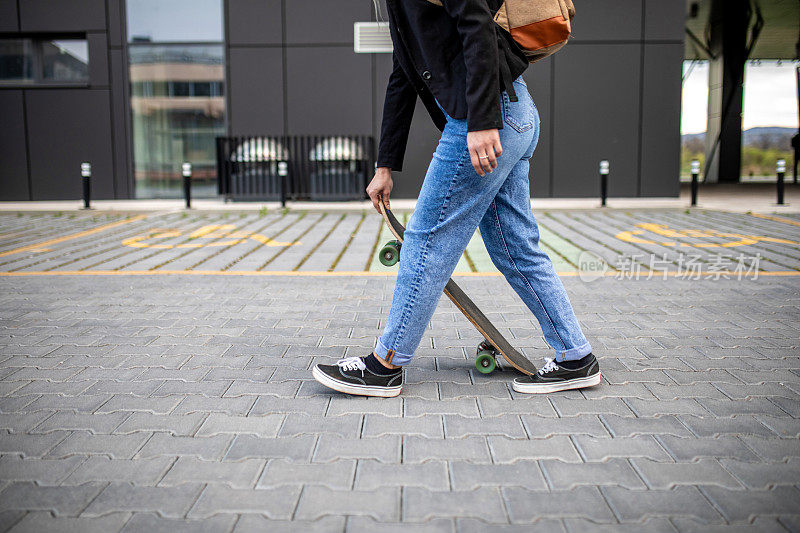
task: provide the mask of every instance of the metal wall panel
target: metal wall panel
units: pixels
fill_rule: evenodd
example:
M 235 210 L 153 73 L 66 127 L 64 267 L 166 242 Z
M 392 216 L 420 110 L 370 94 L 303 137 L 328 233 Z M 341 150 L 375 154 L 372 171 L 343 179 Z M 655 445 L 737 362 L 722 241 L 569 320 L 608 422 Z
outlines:
M 47 31 L 58 32 L 95 30 L 105 32 L 106 26 L 105 0 L 19 0 L 21 31 Z
M 282 41 L 282 23 L 281 0 L 227 0 L 227 24 L 229 29 L 228 38 L 231 45 L 275 44 L 280 45 Z
M 576 2 L 576 16 L 573 23 L 573 32 L 574 42 L 589 41 L 616 41 L 641 40 L 642 22 L 642 0 L 589 0 L 591 1 Z M 649 0 L 657 2 L 673 2 L 677 0 Z
M 0 200 L 8 201 L 15 200 L 29 200 L 29 188 L 26 149 L 26 139 L 24 121 L 23 94 L 22 90 L 0 90 L 0 116 L 2 116 L 2 127 L 0 127 L 0 187 Z
M 353 23 L 357 21 L 371 21 L 372 7 L 372 2 L 368 0 L 288 0 L 286 4 L 286 44 L 353 44 Z
M 87 40 L 89 59 L 89 85 L 95 88 L 107 88 L 110 82 L 109 77 L 107 34 L 96 32 L 87 34 Z
M 530 163 L 531 195 L 535 197 L 548 197 L 552 195 L 551 180 L 552 160 L 552 137 L 553 125 L 551 109 L 552 95 L 552 88 L 551 77 L 552 57 L 529 66 L 523 75 L 531 95 L 539 113 L 541 124 L 540 134 L 538 144 Z
M 643 0 L 645 8 L 645 40 L 649 41 L 658 40 L 670 40 L 683 43 L 685 34 L 686 1 L 680 0 Z
M 573 42 L 553 59 L 530 66 L 524 75 L 543 121 L 540 140 L 531 165 L 532 194 L 537 197 L 598 194 L 597 162 L 603 157 L 612 160 L 610 195 L 676 195 L 678 186 L 681 54 L 684 4 L 678 0 L 599 0 L 578 3 Z M 355 54 L 352 48 L 353 22 L 374 20 L 371 2 L 360 0 L 227 0 L 228 71 L 229 121 L 231 134 L 372 134 L 378 142 L 385 91 L 391 67 L 390 54 Z M 26 142 L 34 149 L 33 195 L 64 198 L 80 196 L 79 184 L 73 177 L 85 151 L 94 144 L 95 194 L 131 196 L 128 118 L 127 68 L 124 53 L 124 0 L 19 0 L 23 31 L 88 31 L 92 87 L 110 87 L 111 92 L 88 89 L 29 90 L 29 138 L 12 144 L 7 133 L 0 148 L 4 173 Z M 418 100 L 405 159 L 405 170 L 396 176 L 395 197 L 416 197 L 440 134 Z M 17 1 L 0 0 L 0 31 L 16 31 Z M 21 91 L 1 90 L 3 106 L 21 109 Z M 27 194 L 27 181 L 16 180 L 24 188 L 11 193 L 4 180 L 1 196 Z M 646 41 L 659 43 L 645 46 L 645 71 L 640 73 L 643 31 Z M 287 59 L 288 79 L 283 79 L 283 53 Z M 281 4 L 285 5 L 286 28 L 282 28 Z M 282 34 L 286 35 L 285 51 L 281 46 Z M 289 104 L 283 108 L 284 90 Z
M 372 97 L 371 60 L 368 54 L 355 54 L 350 47 L 293 47 L 286 50 L 287 55 L 288 135 L 307 134 L 327 135 L 339 133 L 366 134 L 372 131 Z
M 245 48 L 230 48 L 229 53 L 229 67 L 230 79 L 228 85 L 230 93 L 228 114 L 231 135 L 278 135 L 284 133 L 284 115 L 282 53 L 280 48 L 249 47 Z
M 643 101 L 641 167 L 642 171 L 641 196 L 677 196 L 679 192 L 680 152 L 681 140 L 680 133 L 681 111 L 681 79 L 684 47 L 682 43 L 674 44 L 645 44 L 644 61 L 644 81 L 642 89 Z
M 32 190 L 33 200 L 67 199 L 77 199 L 82 197 L 80 163 L 87 160 L 92 163 L 92 198 L 114 198 L 109 90 L 71 89 L 42 89 L 26 91 L 26 111 L 28 126 Z
M 114 47 L 122 46 L 125 39 L 125 26 L 124 22 L 125 16 L 124 6 L 122 4 L 123 0 L 106 0 L 108 16 L 108 25 L 107 29 L 108 35 L 108 42 L 109 46 Z
M 0 0 L 0 31 L 6 31 L 10 32 L 15 31 L 19 31 L 18 22 L 17 0 Z
M 578 196 L 590 197 L 599 195 L 598 162 L 607 158 L 611 163 L 611 174 L 609 182 L 609 196 L 636 196 L 638 181 L 640 46 L 624 44 L 594 44 L 596 45 L 567 46 L 555 57 L 554 118 L 554 159 L 553 163 L 554 181 L 553 192 L 555 196 L 567 197 Z

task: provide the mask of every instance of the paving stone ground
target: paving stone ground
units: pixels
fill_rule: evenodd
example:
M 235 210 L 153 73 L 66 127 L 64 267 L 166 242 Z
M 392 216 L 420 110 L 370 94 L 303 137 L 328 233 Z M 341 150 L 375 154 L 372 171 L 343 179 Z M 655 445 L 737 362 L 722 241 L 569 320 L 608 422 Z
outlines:
M 175 211 L 133 215 L 94 213 L 0 213 L 0 273 L 146 273 L 193 272 L 197 273 L 348 272 L 393 273 L 378 262 L 378 249 L 393 237 L 375 212 L 276 211 L 208 212 Z M 765 272 L 800 272 L 800 223 L 790 218 L 732 213 L 698 209 L 537 211 L 542 249 L 549 254 L 558 272 L 575 274 L 590 260 L 610 274 L 623 273 L 661 274 L 700 270 L 704 273 L 753 269 Z M 456 268 L 456 273 L 497 273 L 477 232 Z M 408 221 L 409 212 L 397 212 L 401 220 Z
M 390 399 L 361 399 L 330 392 L 310 378 L 313 364 L 368 352 L 381 332 L 395 280 L 390 276 L 50 275 L 0 276 L 0 531 L 601 531 L 798 531 L 800 519 L 800 276 L 764 274 L 789 270 L 800 254 L 792 244 L 762 241 L 750 245 L 775 253 L 773 266 L 741 279 L 681 276 L 605 277 L 588 282 L 575 275 L 563 278 L 584 330 L 600 360 L 604 382 L 590 389 L 539 396 L 519 395 L 510 389 L 512 370 L 482 376 L 473 369 L 478 334 L 450 302 L 443 298 L 413 363 L 407 368 L 403 395 Z M 520 350 L 536 361 L 550 356 L 535 320 L 499 276 L 459 276 L 458 281 Z M 569 216 L 553 212 L 550 242 L 567 256 L 584 251 L 632 247 L 645 253 L 650 244 L 613 240 L 628 225 L 624 214 Z M 116 260 L 118 266 L 134 260 L 149 268 L 167 260 L 185 266 L 201 260 L 227 265 L 236 245 L 210 258 L 191 248 L 163 248 Z M 739 216 L 708 212 L 718 231 L 798 240 L 798 226 L 766 220 L 746 226 Z M 104 246 L 105 231 L 91 235 L 79 253 L 48 258 L 85 265 L 120 254 L 118 234 Z M 252 216 L 248 230 L 290 242 L 310 227 L 285 223 L 285 215 Z M 368 223 L 335 214 L 308 213 L 306 224 L 324 224 L 332 239 L 343 224 L 356 236 Z M 281 248 L 258 242 L 245 261 L 280 265 L 290 252 L 275 256 Z M 85 219 L 76 227 L 54 224 L 44 240 L 118 221 Z M 641 217 L 679 228 L 680 211 Z M 23 257 L 31 264 L 49 253 L 32 251 L 0 257 L 0 262 Z M 370 250 L 346 259 L 363 270 Z M 207 222 L 188 218 L 187 231 Z

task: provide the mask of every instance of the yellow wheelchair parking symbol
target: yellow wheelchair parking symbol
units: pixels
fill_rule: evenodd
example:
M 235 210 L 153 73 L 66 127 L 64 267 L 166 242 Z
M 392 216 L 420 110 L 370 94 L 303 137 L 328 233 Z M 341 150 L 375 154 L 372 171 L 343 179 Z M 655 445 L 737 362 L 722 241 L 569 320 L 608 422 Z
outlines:
M 122 245 L 140 248 L 156 248 L 161 249 L 182 248 L 225 247 L 243 243 L 249 240 L 253 240 L 267 246 L 290 246 L 302 244 L 298 242 L 286 242 L 276 241 L 257 233 L 242 231 L 236 231 L 236 226 L 231 224 L 211 225 L 204 226 L 188 234 L 184 242 L 176 243 L 168 243 L 162 242 L 183 236 L 183 232 L 178 229 L 169 229 L 155 228 L 144 234 L 123 240 Z
M 672 247 L 723 248 L 751 245 L 759 242 L 768 242 L 797 245 L 800 243 L 792 240 L 756 235 L 749 235 L 711 230 L 686 229 L 680 230 L 670 229 L 667 225 L 651 223 L 636 224 L 639 230 L 625 231 L 616 234 L 616 238 L 626 242 L 645 244 L 653 244 Z M 644 234 L 649 232 L 663 238 L 670 239 L 700 239 L 715 240 L 724 242 L 680 242 L 676 240 L 652 240 L 638 236 Z

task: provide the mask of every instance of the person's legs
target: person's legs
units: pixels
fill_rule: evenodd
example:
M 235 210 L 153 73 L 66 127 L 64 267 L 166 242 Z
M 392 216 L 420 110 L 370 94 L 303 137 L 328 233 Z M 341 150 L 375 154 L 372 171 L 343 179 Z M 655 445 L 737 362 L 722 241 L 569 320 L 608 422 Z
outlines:
M 481 235 L 492 260 L 540 323 L 545 339 L 556 352 L 556 361 L 578 360 L 592 352 L 591 347 L 584 336 L 563 285 L 548 255 L 538 246 L 539 236 L 538 226 L 531 209 L 529 187 L 529 162 L 538 141 L 538 116 L 537 112 L 537 135 L 524 155 L 516 164 L 488 208 L 479 226 Z
M 593 385 L 600 381 L 599 368 L 581 331 L 565 291 L 548 257 L 538 248 L 538 229 L 530 208 L 528 178 L 529 160 L 538 141 L 540 118 L 521 76 L 516 80 L 518 101 L 512 103 L 505 92 L 502 97 L 504 128 L 499 131 L 503 151 L 493 172 L 481 177 L 473 170 L 467 147 L 467 121 L 447 117 L 448 121 L 426 175 L 415 211 L 406 230 L 400 256 L 400 265 L 391 308 L 383 334 L 377 342 L 373 354 L 383 362 L 402 366 L 410 361 L 433 314 L 444 287 L 479 223 L 487 247 L 495 263 L 541 323 L 546 338 L 561 359 L 575 364 L 556 365 L 550 360 L 536 375 L 513 381 L 514 389 L 520 392 L 547 392 Z M 371 356 L 342 359 L 335 365 L 315 365 L 313 372 L 316 379 L 327 386 L 347 393 L 394 397 L 402 389 L 402 369 L 386 369 Z
M 391 308 L 383 334 L 378 341 L 374 351 L 375 355 L 394 365 L 405 365 L 412 358 L 440 298 L 444 287 L 471 237 L 474 233 L 490 202 L 530 145 L 534 132 L 532 127 L 511 128 L 508 123 L 499 131 L 503 151 L 493 172 L 482 177 L 477 174 L 471 164 L 467 146 L 467 121 L 448 118 L 448 122 L 427 172 L 415 209 L 405 233 L 400 255 L 400 266 Z M 510 102 L 504 93 L 503 98 L 503 116 L 518 125 L 533 124 L 533 108 L 525 102 Z
M 534 109 L 531 101 L 510 102 L 507 93 L 502 93 L 502 113 L 507 125 L 499 131 L 503 150 L 493 171 L 480 177 L 472 166 L 467 145 L 467 121 L 447 117 L 447 123 L 427 172 L 414 212 L 405 232 L 400 254 L 400 265 L 391 308 L 383 334 L 377 342 L 374 352 L 368 356 L 342 359 L 335 365 L 316 364 L 311 372 L 316 380 L 328 387 L 345 393 L 388 397 L 400 394 L 402 387 L 402 368 L 390 369 L 384 365 L 404 365 L 411 360 L 441 296 L 445 285 L 489 205 L 519 160 L 526 152 L 534 136 Z

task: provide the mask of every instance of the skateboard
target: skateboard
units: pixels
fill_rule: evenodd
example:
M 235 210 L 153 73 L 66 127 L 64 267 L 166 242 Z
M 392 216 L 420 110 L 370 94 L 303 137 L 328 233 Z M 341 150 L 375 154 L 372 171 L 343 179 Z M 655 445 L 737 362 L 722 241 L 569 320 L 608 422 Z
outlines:
M 521 372 L 531 375 L 537 372 L 536 366 L 514 348 L 489 320 L 477 306 L 451 278 L 447 283 L 443 292 L 476 328 L 485 339 L 478 345 L 476 353 L 476 369 L 483 374 L 489 374 L 494 371 L 497 366 L 497 356 L 501 355 L 512 366 Z M 379 261 L 386 266 L 392 266 L 399 261 L 405 228 L 381 199 L 380 209 L 384 219 L 390 230 L 396 239 L 385 244 L 379 253 Z

